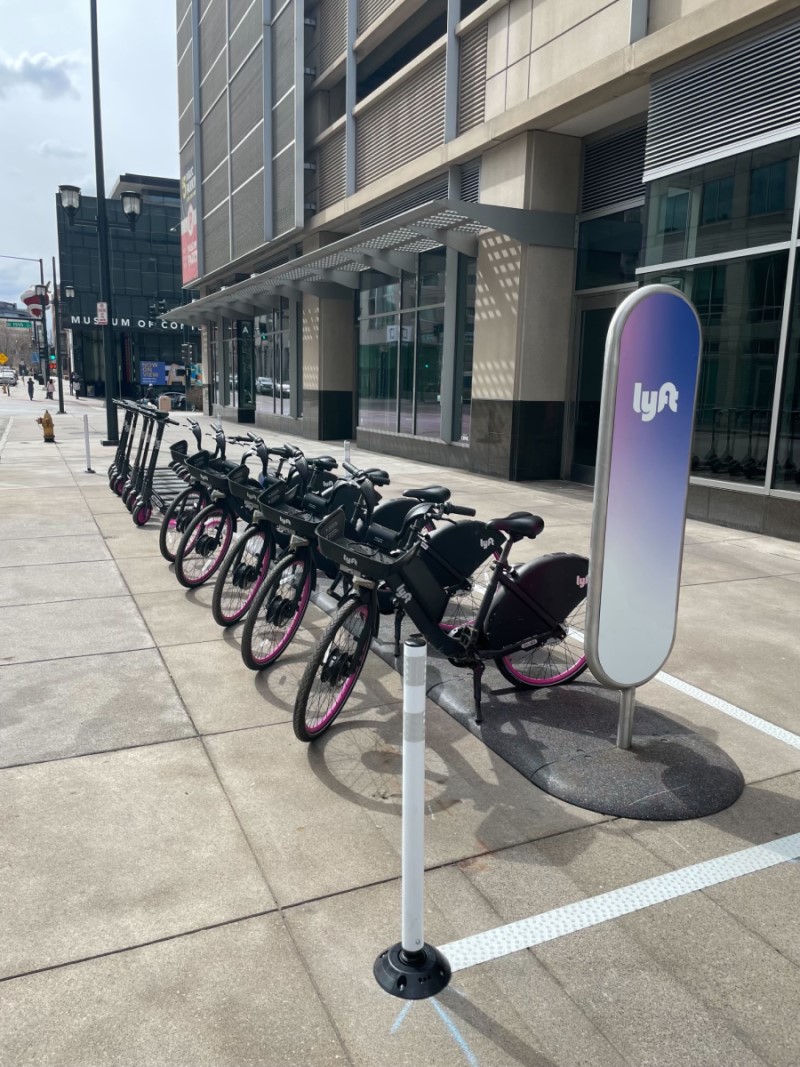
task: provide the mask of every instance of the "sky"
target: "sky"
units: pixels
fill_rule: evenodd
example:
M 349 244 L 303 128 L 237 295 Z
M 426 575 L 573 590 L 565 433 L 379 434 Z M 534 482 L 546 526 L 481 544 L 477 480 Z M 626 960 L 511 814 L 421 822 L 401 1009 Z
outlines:
M 51 277 L 51 258 L 57 256 L 56 197 L 59 184 L 77 184 L 88 196 L 95 193 L 89 0 L 0 0 L 0 256 L 44 258 L 45 280 Z M 175 0 L 97 0 L 105 186 L 109 194 L 120 174 L 128 172 L 175 178 L 179 177 Z M 39 281 L 39 264 L 0 258 L 0 300 L 18 302 L 23 290 Z

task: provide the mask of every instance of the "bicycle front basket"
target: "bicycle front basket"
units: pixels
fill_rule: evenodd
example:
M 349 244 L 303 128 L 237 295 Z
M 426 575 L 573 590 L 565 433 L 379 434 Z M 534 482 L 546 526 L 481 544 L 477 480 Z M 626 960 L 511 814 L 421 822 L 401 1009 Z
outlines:
M 404 552 L 387 552 L 345 536 L 346 517 L 343 509 L 338 509 L 318 524 L 316 532 L 320 552 L 327 558 L 331 560 L 343 571 L 378 582 L 383 581 L 391 575 L 399 571 L 411 561 L 419 550 L 419 542 L 414 544 Z

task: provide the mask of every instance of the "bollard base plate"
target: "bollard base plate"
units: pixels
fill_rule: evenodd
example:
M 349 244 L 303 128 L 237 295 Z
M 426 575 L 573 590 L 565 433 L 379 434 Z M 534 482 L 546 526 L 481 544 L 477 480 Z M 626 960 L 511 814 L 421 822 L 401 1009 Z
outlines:
M 425 943 L 419 952 L 406 954 L 402 947 L 401 943 L 397 943 L 379 955 L 373 966 L 373 972 L 377 982 L 385 992 L 402 999 L 411 1000 L 425 999 L 436 995 L 448 985 L 451 977 L 451 967 L 445 956 L 435 947 Z

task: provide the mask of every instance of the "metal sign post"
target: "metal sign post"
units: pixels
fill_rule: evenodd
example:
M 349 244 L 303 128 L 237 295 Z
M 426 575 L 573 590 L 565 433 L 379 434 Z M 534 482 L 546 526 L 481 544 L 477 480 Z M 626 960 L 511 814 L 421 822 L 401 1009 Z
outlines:
M 382 952 L 375 962 L 373 972 L 380 986 L 387 992 L 402 999 L 415 1000 L 434 996 L 448 985 L 451 974 L 450 965 L 441 952 L 424 941 L 424 846 L 426 645 L 423 636 L 415 634 L 404 642 L 402 829 L 402 923 L 401 942 Z
M 606 686 L 621 690 L 617 745 L 624 750 L 631 747 L 636 688 L 652 678 L 668 658 L 675 636 L 701 343 L 700 323 L 694 307 L 682 293 L 667 285 L 652 285 L 632 293 L 617 310 L 610 327 L 606 347 L 592 525 L 586 624 L 586 654 L 592 674 Z

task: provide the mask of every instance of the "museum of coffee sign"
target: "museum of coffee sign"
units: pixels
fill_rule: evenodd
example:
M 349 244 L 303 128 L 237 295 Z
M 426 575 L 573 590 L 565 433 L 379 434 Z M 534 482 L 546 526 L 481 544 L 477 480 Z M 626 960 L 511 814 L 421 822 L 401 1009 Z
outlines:
M 156 321 L 149 319 L 126 317 L 113 317 L 110 324 L 114 327 L 133 329 L 149 329 L 154 330 L 161 329 L 167 331 L 177 331 L 183 328 L 183 324 L 162 320 Z M 79 315 L 70 315 L 70 326 L 100 326 L 97 316 Z M 188 330 L 197 331 L 195 326 L 185 326 Z

